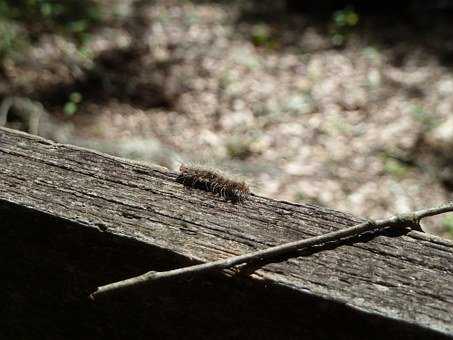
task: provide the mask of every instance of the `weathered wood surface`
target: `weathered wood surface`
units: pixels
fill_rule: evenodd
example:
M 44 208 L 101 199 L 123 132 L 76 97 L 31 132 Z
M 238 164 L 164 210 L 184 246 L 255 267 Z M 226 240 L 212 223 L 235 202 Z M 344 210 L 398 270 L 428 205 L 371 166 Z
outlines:
M 27 134 L 0 128 L 0 203 L 18 205 L 49 214 L 104 233 L 135 239 L 159 249 L 164 249 L 195 262 L 203 262 L 231 256 L 324 233 L 355 224 L 361 220 L 345 213 L 309 205 L 288 203 L 255 196 L 240 204 L 232 204 L 203 191 L 187 189 L 175 181 L 176 174 L 166 170 L 120 159 L 76 147 L 58 144 Z M 453 337 L 453 244 L 449 241 L 413 231 L 404 236 L 392 237 L 383 235 L 319 252 L 307 257 L 302 256 L 267 265 L 245 280 L 261 280 L 290 289 L 299 294 L 322 300 L 335 301 L 369 315 L 376 315 L 432 330 Z

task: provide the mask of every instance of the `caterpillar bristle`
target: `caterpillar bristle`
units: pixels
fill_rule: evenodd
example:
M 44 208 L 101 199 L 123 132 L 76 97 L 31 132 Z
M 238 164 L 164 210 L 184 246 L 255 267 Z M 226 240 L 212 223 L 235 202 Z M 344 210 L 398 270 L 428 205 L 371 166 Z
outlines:
M 237 181 L 229 178 L 218 171 L 214 170 L 210 170 L 196 166 L 189 166 L 182 163 L 179 169 L 180 173 L 177 178 L 177 181 L 187 187 L 204 190 L 204 191 L 211 192 L 229 201 L 236 202 L 242 202 L 250 193 L 249 186 L 243 181 Z

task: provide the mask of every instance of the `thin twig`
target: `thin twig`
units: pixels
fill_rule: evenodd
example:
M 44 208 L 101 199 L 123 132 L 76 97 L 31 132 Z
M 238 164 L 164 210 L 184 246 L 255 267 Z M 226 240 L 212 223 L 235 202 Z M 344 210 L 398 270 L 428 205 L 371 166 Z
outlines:
M 160 272 L 151 271 L 139 276 L 98 287 L 96 291 L 91 294 L 89 298 L 93 299 L 122 290 L 145 285 L 159 280 L 180 277 L 193 274 L 222 269 L 227 269 L 243 263 L 251 264 L 255 261 L 261 261 L 305 248 L 323 244 L 334 241 L 339 241 L 345 238 L 359 235 L 363 233 L 388 227 L 409 227 L 415 230 L 420 230 L 419 221 L 423 218 L 448 212 L 453 211 L 453 202 L 441 206 L 398 215 L 387 219 L 383 219 L 375 221 L 367 221 L 347 228 L 306 239 L 296 241 L 246 254 L 206 263 L 176 269 L 168 271 Z

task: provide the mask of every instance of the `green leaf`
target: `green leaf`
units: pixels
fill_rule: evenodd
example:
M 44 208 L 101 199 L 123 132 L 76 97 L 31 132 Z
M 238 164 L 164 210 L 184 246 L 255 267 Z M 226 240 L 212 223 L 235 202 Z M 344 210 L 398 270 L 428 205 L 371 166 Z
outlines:
M 76 114 L 77 109 L 78 109 L 76 104 L 73 102 L 69 102 L 65 104 L 64 108 L 64 112 L 66 116 L 72 116 L 75 112 Z
M 442 225 L 445 231 L 449 233 L 449 234 L 453 236 L 453 215 L 448 215 L 444 217 L 442 221 Z
M 72 92 L 69 97 L 69 100 L 74 103 L 80 103 L 82 100 L 82 95 L 78 92 Z
M 396 159 L 390 158 L 389 158 L 385 161 L 384 166 L 384 171 L 392 176 L 399 178 L 405 177 L 409 171 L 409 167 L 407 166 L 403 163 Z

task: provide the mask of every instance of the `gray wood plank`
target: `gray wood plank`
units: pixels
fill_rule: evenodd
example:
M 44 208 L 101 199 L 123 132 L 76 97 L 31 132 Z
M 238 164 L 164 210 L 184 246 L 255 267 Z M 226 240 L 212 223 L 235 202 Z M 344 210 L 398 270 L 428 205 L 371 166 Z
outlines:
M 37 137 L 0 127 L 0 200 L 20 205 L 109 233 L 138 240 L 199 262 L 210 261 L 324 233 L 355 224 L 363 220 L 348 214 L 311 205 L 277 201 L 253 195 L 244 202 L 233 204 L 206 192 L 186 188 L 175 181 L 177 174 L 167 170 L 121 159 L 77 147 L 59 144 Z M 361 311 L 421 326 L 453 336 L 453 243 L 433 236 L 412 231 L 406 235 L 393 237 L 383 235 L 372 238 L 366 238 L 331 249 L 326 249 L 310 256 L 300 256 L 267 265 L 252 275 L 252 280 L 264 280 L 286 287 L 303 294 L 339 302 Z

